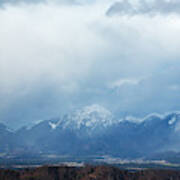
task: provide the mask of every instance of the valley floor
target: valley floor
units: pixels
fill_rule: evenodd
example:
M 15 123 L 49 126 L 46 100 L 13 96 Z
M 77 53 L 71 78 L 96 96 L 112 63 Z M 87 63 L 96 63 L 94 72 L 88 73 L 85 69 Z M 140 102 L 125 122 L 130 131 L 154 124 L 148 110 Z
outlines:
M 33 168 L 18 169 L 14 170 L 6 169 L 1 169 L 0 172 L 0 180 L 180 180 L 180 171 L 176 170 L 161 170 L 156 169 L 140 170 L 136 171 L 122 170 L 118 168 L 114 167 L 106 166 L 90 166 L 78 167 L 56 166 L 45 166 L 41 167 Z

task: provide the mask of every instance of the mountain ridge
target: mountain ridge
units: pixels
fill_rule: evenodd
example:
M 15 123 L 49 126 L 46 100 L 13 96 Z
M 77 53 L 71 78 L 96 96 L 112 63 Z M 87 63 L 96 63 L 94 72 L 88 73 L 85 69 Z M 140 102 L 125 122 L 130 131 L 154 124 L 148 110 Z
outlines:
M 67 155 L 75 155 L 79 154 L 88 155 L 105 155 L 107 154 L 115 156 L 119 156 L 125 158 L 131 157 L 133 158 L 145 156 L 163 151 L 176 150 L 180 145 L 179 141 L 180 133 L 180 111 L 166 113 L 163 115 L 153 113 L 141 119 L 130 116 L 124 118 L 124 119 L 116 117 L 107 109 L 99 105 L 95 105 L 84 107 L 67 115 L 62 118 L 59 118 L 42 121 L 29 128 L 25 127 L 13 132 L 8 131 L 7 127 L 3 126 L 2 131 L 0 125 L 0 134 L 6 134 L 3 136 L 2 142 L 6 148 L 2 149 L 10 154 L 28 151 L 35 153 L 45 153 Z M 3 142 L 4 138 L 8 142 Z

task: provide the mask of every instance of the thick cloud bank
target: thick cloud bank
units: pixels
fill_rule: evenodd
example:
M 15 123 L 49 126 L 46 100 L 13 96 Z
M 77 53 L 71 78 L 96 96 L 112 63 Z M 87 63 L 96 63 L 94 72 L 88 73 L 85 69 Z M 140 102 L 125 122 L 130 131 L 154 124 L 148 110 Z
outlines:
M 119 2 L 116 2 L 111 6 L 107 12 L 107 16 L 108 15 L 122 14 L 120 15 L 127 14 L 129 15 L 142 14 L 154 15 L 159 14 L 163 15 L 174 14 L 180 14 L 180 1 L 178 0 L 156 0 L 152 1 L 148 0 L 143 0 L 137 2 L 134 6 L 133 1 L 125 0 L 123 0 Z
M 67 3 L 58 0 L 35 3 L 17 2 L 19 3 L 4 3 L 0 11 L 0 113 L 1 121 L 16 127 L 43 119 L 47 119 L 56 116 L 58 116 L 83 106 L 97 103 L 106 107 L 121 116 L 129 114 L 143 115 L 153 112 L 163 112 L 175 110 L 179 110 L 180 104 L 178 100 L 180 96 L 179 92 L 180 88 L 180 55 L 179 51 L 180 41 L 179 30 L 180 32 L 180 22 L 179 15 L 168 13 L 164 17 L 164 13 L 159 13 L 152 16 L 147 16 L 142 13 L 129 16 L 124 4 L 124 13 L 117 16 L 107 16 L 106 13 L 114 2 L 109 0 L 103 1 L 99 0 L 95 1 L 70 1 Z M 133 9 L 138 6 L 137 2 L 130 5 Z M 177 7 L 172 7 L 172 11 L 177 12 Z M 158 2 L 154 3 L 160 7 L 161 6 Z M 163 1 L 157 1 L 159 2 L 170 3 Z

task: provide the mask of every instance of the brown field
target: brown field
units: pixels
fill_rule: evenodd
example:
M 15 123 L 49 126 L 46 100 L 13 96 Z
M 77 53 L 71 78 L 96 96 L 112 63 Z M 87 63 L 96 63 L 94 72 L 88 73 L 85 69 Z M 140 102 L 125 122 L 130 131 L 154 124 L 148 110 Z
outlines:
M 0 170 L 0 180 L 180 180 L 180 171 L 170 170 L 142 170 L 133 172 L 126 170 L 120 170 L 119 168 L 104 166 L 96 166 L 74 167 L 56 166 L 58 167 L 43 166 L 45 167 L 31 168 L 16 170 L 4 169 Z

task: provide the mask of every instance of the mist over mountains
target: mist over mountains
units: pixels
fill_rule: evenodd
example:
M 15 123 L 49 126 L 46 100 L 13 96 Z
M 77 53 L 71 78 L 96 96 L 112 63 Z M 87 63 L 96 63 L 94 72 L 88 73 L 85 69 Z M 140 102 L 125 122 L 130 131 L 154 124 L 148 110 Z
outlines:
M 123 158 L 137 158 L 150 156 L 154 154 L 164 152 L 179 151 L 180 145 L 180 100 L 180 54 L 179 50 L 180 44 L 180 4 L 178 0 L 169 1 L 165 0 L 128 0 L 92 0 L 37 0 L 0 0 L 0 145 L 0 158 L 37 155 L 61 155 L 65 156 L 92 155 L 101 156 L 108 155 Z
M 91 155 L 100 155 L 98 156 L 109 155 L 124 158 L 136 158 L 149 156 L 157 153 L 169 151 L 178 151 L 180 145 L 179 141 L 180 135 L 180 112 L 173 112 L 163 115 L 155 114 L 151 114 L 141 119 L 133 117 L 126 117 L 122 119 L 112 115 L 110 111 L 101 106 L 94 104 L 94 105 L 85 107 L 74 112 L 66 115 L 64 117 L 47 120 L 42 121 L 31 127 L 23 127 L 15 131 L 10 130 L 5 126 L 1 124 L 0 133 L 1 153 L 6 153 L 6 155 L 20 155 L 29 154 L 29 156 L 35 154 L 46 154 L 67 155 L 71 156 L 84 155 L 86 156 Z

